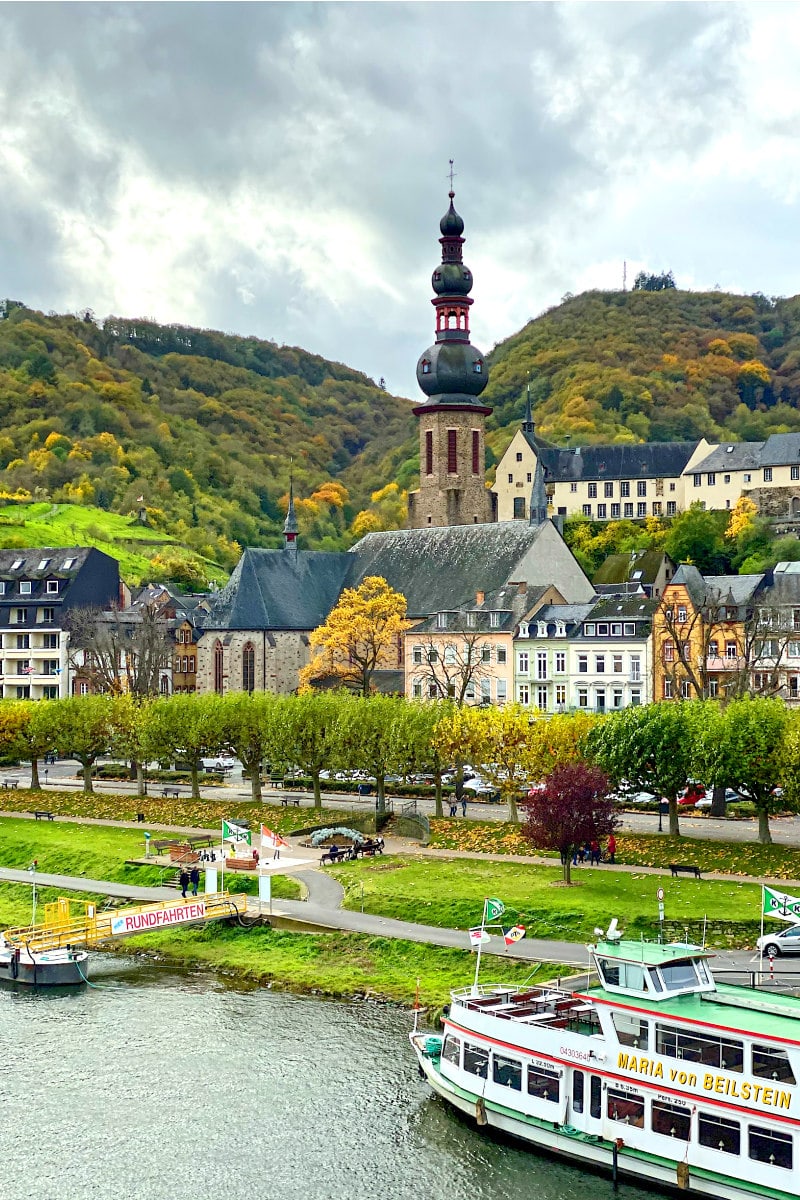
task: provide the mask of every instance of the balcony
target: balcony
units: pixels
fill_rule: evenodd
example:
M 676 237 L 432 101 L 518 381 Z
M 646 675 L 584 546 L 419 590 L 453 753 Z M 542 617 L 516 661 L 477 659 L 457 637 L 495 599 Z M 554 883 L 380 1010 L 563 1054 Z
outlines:
M 744 657 L 740 656 L 726 656 L 707 656 L 705 664 L 706 670 L 712 672 L 739 671 L 745 669 L 746 661 Z

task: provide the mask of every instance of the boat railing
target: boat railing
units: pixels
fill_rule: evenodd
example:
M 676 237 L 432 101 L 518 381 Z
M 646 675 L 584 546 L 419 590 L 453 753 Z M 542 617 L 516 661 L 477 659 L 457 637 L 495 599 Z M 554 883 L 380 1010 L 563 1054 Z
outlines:
M 501 985 L 484 985 L 477 988 L 465 988 L 452 993 L 452 1002 L 473 1011 L 503 1019 L 558 1028 L 576 1027 L 590 1025 L 594 1006 L 564 990 L 545 986 L 524 990 L 510 989 Z

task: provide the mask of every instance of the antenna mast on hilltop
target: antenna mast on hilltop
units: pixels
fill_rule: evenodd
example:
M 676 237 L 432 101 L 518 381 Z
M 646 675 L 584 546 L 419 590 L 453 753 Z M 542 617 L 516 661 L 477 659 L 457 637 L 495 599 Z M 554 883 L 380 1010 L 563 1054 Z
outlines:
M 623 263 L 623 293 L 627 290 L 626 284 L 627 278 L 627 263 L 625 260 Z

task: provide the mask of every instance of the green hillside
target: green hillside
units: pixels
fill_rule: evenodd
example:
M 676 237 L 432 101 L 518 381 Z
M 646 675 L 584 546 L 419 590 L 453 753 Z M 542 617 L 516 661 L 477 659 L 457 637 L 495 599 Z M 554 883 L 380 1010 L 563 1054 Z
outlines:
M 146 506 L 149 527 L 222 567 L 231 568 L 243 545 L 279 545 L 291 462 L 306 545 L 336 549 L 353 541 L 352 523 L 373 492 L 391 479 L 398 449 L 412 434 L 413 419 L 408 402 L 387 394 L 361 373 L 294 348 L 208 331 L 112 318 L 101 325 L 71 316 L 46 316 L 10 302 L 7 319 L 0 321 L 0 497 L 92 506 L 126 518 Z
M 598 442 L 688 440 L 704 436 L 711 440 L 761 440 L 772 432 L 800 431 L 800 297 L 772 300 L 765 297 L 667 290 L 658 292 L 590 292 L 565 300 L 495 347 L 489 357 L 491 376 L 484 398 L 495 410 L 489 421 L 489 442 L 494 455 L 501 454 L 521 419 L 529 375 L 538 433 L 558 444 L 574 445 Z
M 25 503 L 7 501 L 0 508 L 0 546 L 6 548 L 92 546 L 118 559 L 122 578 L 129 584 L 172 581 L 192 590 L 205 590 L 210 583 L 224 584 L 228 572 L 218 565 L 188 550 L 163 532 L 143 527 L 136 518 L 106 512 L 94 506 L 45 502 Z

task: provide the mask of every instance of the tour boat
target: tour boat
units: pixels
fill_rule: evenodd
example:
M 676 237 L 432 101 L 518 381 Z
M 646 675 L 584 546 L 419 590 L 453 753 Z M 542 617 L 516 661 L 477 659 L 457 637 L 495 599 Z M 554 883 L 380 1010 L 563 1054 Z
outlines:
M 8 945 L 0 934 L 0 981 L 38 986 L 57 986 L 78 985 L 86 982 L 88 951 L 80 949 L 67 948 L 32 952 L 26 947 Z
M 756 1195 L 777 1200 L 798 1200 L 800 1181 L 800 998 L 715 982 L 707 961 L 712 953 L 691 945 L 625 941 L 610 932 L 589 947 L 598 979 L 585 987 L 477 985 L 453 992 L 443 1020 L 443 1037 L 415 1030 L 410 1036 L 422 1073 L 439 1096 L 479 1124 L 546 1151 L 636 1180 L 729 1200 L 751 1200 Z

